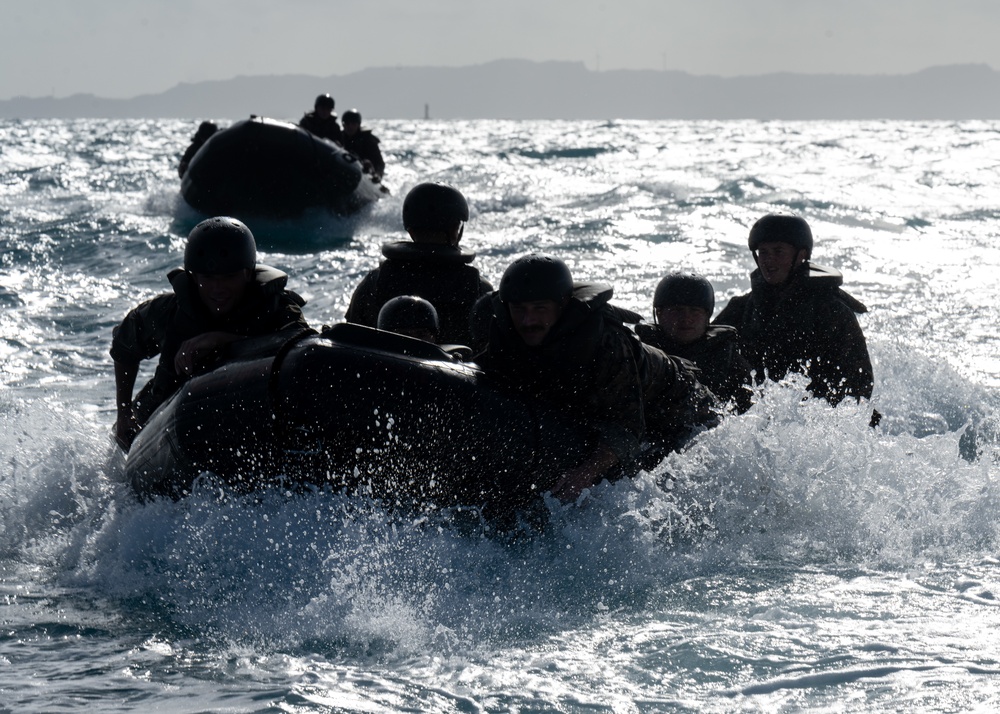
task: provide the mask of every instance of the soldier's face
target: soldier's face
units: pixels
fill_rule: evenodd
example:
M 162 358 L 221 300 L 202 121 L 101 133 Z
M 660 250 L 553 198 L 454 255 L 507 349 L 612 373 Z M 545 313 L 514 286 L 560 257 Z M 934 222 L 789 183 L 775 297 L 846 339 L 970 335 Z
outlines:
M 687 344 L 695 342 L 703 336 L 707 329 L 710 316 L 704 308 L 690 306 L 667 306 L 656 309 L 657 322 L 668 337 L 681 344 Z
M 241 270 L 232 273 L 222 274 L 207 274 L 195 273 L 194 278 L 196 282 L 199 298 L 213 316 L 223 316 L 232 312 L 239 304 L 243 298 L 252 279 L 250 270 Z
M 343 125 L 344 132 L 348 137 L 353 136 L 359 132 L 361 125 L 358 123 L 345 121 Z
M 563 303 L 551 300 L 542 300 L 529 302 L 509 303 L 508 307 L 510 316 L 515 330 L 526 345 L 534 347 L 540 345 L 559 318 L 563 309 Z
M 758 247 L 756 254 L 756 260 L 765 281 L 771 285 L 780 285 L 786 281 L 794 269 L 805 260 L 806 251 L 797 249 L 789 243 L 779 242 L 761 242 Z

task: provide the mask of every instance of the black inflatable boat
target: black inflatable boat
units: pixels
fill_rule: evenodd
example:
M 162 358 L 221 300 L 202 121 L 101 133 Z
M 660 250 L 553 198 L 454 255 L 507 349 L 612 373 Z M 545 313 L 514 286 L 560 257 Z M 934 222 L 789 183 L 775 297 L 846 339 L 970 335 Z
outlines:
M 228 215 L 240 218 L 295 218 L 308 208 L 324 208 L 343 215 L 350 214 L 378 199 L 384 189 L 364 171 L 358 158 L 333 142 L 320 138 L 293 124 L 259 117 L 251 117 L 214 133 L 192 158 L 182 178 L 181 195 L 196 210 L 209 215 Z
M 198 476 L 209 471 L 228 488 L 244 492 L 279 484 L 290 488 L 315 485 L 362 493 L 390 501 L 442 506 L 457 505 L 481 507 L 488 516 L 506 515 L 537 500 L 564 471 L 580 462 L 591 447 L 582 428 L 545 406 L 501 391 L 477 366 L 456 361 L 449 353 L 430 343 L 353 324 L 339 324 L 318 335 L 309 330 L 292 336 L 280 335 L 238 342 L 243 352 L 218 369 L 192 379 L 154 415 L 136 439 L 126 461 L 126 476 L 140 498 L 184 496 Z

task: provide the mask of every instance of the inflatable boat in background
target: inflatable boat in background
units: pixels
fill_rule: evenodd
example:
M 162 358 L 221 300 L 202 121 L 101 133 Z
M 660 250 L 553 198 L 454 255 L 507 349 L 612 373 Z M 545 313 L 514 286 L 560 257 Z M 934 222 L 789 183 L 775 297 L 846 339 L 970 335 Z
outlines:
M 309 208 L 325 208 L 337 214 L 348 215 L 377 200 L 385 193 L 385 189 L 362 169 L 362 161 L 335 143 L 319 137 L 291 123 L 259 117 L 251 117 L 213 133 L 191 160 L 182 178 L 181 195 L 191 207 L 207 215 L 227 215 L 242 219 L 253 218 L 289 219 L 298 217 Z

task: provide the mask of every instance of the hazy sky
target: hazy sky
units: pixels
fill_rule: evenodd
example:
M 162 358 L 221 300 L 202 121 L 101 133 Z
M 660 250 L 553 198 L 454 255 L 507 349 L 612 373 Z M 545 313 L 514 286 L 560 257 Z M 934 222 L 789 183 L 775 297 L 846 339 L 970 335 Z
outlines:
M 459 66 L 506 58 L 582 61 L 591 69 L 668 69 L 728 76 L 774 72 L 902 74 L 941 64 L 984 63 L 1000 70 L 1000 0 L 352 0 L 0 0 L 0 98 L 91 93 L 109 98 L 161 92 L 177 84 L 245 75 L 302 74 L 325 76 L 384 66 Z

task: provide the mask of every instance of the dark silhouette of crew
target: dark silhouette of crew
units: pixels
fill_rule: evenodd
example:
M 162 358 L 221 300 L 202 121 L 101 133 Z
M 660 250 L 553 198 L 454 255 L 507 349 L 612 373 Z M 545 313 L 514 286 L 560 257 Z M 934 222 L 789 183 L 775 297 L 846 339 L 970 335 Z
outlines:
M 255 240 L 250 230 L 240 221 L 227 217 L 216 217 L 201 222 L 189 234 L 184 254 L 184 267 L 170 271 L 168 278 L 173 290 L 144 302 L 129 312 L 114 330 L 110 353 L 115 367 L 117 419 L 114 434 L 119 445 L 127 451 L 136 435 L 157 408 L 164 402 L 191 376 L 215 363 L 226 346 L 242 338 L 269 334 L 287 328 L 308 327 L 300 309 L 305 301 L 295 293 L 285 289 L 288 277 L 283 271 L 257 263 Z M 133 390 L 141 361 L 158 356 L 159 360 L 154 375 L 133 399 Z
M 473 341 L 470 326 L 473 306 L 480 297 L 492 291 L 492 287 L 472 264 L 476 254 L 459 248 L 465 225 L 469 218 L 469 207 L 465 198 L 456 188 L 438 183 L 422 183 L 411 189 L 404 200 L 402 211 L 403 223 L 412 240 L 388 243 L 382 246 L 383 262 L 365 276 L 353 293 L 345 318 L 349 322 L 376 327 L 380 309 L 390 299 L 403 295 L 417 296 L 431 302 L 440 317 L 440 342 L 479 348 Z
M 866 313 L 867 307 L 842 289 L 843 277 L 839 271 L 810 262 L 814 238 L 808 223 L 799 216 L 776 213 L 759 218 L 750 231 L 748 245 L 758 266 L 751 274 L 751 292 L 732 298 L 713 323 L 734 326 L 739 332 L 740 352 L 756 372 L 758 380 L 766 378 L 776 381 L 795 371 L 809 377 L 808 391 L 835 405 L 847 397 L 870 399 L 874 383 L 872 367 L 864 335 L 855 314 Z M 877 423 L 879 414 L 873 414 L 873 423 Z
M 192 138 L 191 142 L 183 154 L 178 166 L 178 171 L 179 177 L 183 178 L 191 161 L 199 150 L 218 129 L 217 125 L 210 121 L 203 121 Z
M 339 143 L 341 142 L 342 132 L 337 116 L 334 112 L 335 102 L 332 96 L 327 93 L 316 97 L 313 111 L 305 113 L 298 125 L 315 135 Z
M 515 392 L 544 400 L 562 411 L 592 434 L 593 449 L 551 486 L 551 493 L 563 500 L 574 500 L 585 490 L 605 478 L 617 478 L 640 458 L 644 439 L 662 440 L 667 428 L 693 429 L 700 418 L 714 419 L 714 413 L 694 414 L 700 406 L 710 409 L 715 399 L 696 379 L 693 365 L 640 342 L 626 324 L 640 321 L 638 314 L 610 305 L 613 287 L 599 283 L 575 283 L 565 262 L 550 256 L 531 254 L 515 260 L 504 273 L 498 291 L 491 296 L 492 314 L 487 349 L 475 359 L 492 379 Z M 676 445 L 676 429 L 668 437 Z M 654 416 L 647 424 L 647 414 Z
M 362 128 L 362 116 L 356 109 L 351 109 L 342 115 L 343 125 L 341 143 L 345 149 L 357 156 L 376 180 L 381 180 L 385 171 L 385 162 L 379 147 L 380 141 L 370 130 Z
M 699 368 L 698 379 L 714 393 L 722 403 L 734 402 L 739 412 L 745 412 L 752 404 L 752 380 L 750 366 L 738 351 L 737 329 L 727 325 L 710 325 L 715 303 L 714 288 L 704 276 L 674 272 L 663 277 L 657 285 L 653 301 L 654 324 L 638 324 L 634 330 L 643 342 L 658 348 L 668 354 L 684 358 L 694 363 Z

